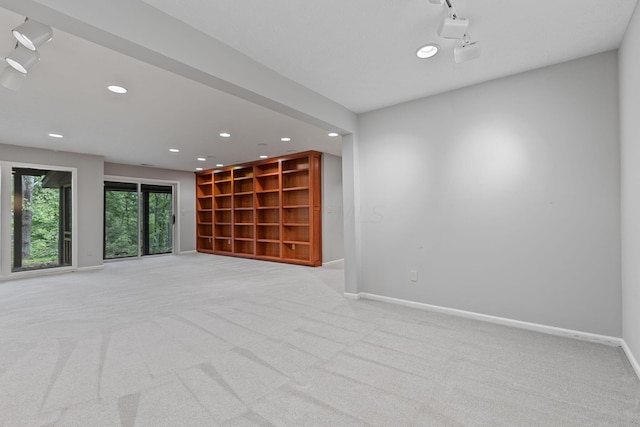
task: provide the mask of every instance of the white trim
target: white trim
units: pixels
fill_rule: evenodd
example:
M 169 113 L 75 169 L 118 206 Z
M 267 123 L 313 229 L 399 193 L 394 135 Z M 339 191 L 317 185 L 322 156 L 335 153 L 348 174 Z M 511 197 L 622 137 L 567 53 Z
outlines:
M 623 346 L 624 341 L 620 338 L 567 329 L 493 316 L 472 312 L 427 304 L 389 297 L 366 293 L 358 293 L 358 297 L 362 299 L 366 299 L 384 302 L 441 313 L 508 326 L 559 336 L 571 338 L 603 344 L 611 346 Z
M 180 255 L 195 254 L 199 252 L 196 250 L 189 250 L 187 251 L 181 251 L 176 254 L 176 255 Z
M 4 276 L 0 276 L 0 281 L 6 281 L 39 277 L 74 272 L 78 269 L 70 266 L 63 266 L 61 267 L 56 267 L 12 272 L 8 275 Z
M 640 379 L 640 365 L 625 340 L 622 340 L 622 348 L 627 357 L 635 372 L 639 379 Z
M 361 294 L 350 293 L 344 292 L 344 297 L 348 299 L 357 300 L 361 299 Z
M 322 266 L 329 265 L 340 262 L 344 262 L 344 258 L 339 259 L 326 262 L 323 262 Z
M 80 272 L 93 271 L 103 270 L 104 269 L 104 265 L 102 264 L 100 265 L 90 266 L 84 267 L 80 267 L 74 271 Z

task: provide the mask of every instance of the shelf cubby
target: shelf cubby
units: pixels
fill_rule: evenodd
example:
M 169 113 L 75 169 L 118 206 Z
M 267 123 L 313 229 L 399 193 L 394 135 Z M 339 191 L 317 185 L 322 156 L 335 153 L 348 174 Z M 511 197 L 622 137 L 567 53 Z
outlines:
M 218 224 L 231 224 L 232 222 L 232 212 L 229 208 L 228 210 L 219 210 L 215 211 L 214 215 L 215 223 Z
M 239 225 L 235 225 L 234 228 L 234 238 L 239 239 L 253 239 L 253 228 L 254 228 L 253 224 L 241 224 Z
M 275 175 L 277 177 L 280 171 L 280 166 L 278 162 L 269 161 L 271 162 L 260 164 L 255 165 L 255 176 L 271 176 Z
M 217 237 L 213 240 L 215 241 L 214 251 L 218 253 L 223 252 L 231 253 L 232 251 L 232 240 L 229 238 L 225 238 Z
M 280 225 L 265 225 L 257 224 L 257 240 L 268 241 L 275 241 L 280 242 Z
M 256 212 L 257 212 L 257 224 L 280 224 L 280 211 L 279 206 L 275 208 L 258 208 Z
M 234 242 L 234 253 L 244 255 L 254 255 L 254 242 L 251 240 L 245 240 L 235 239 Z
M 308 225 L 284 225 L 283 228 L 283 241 L 294 242 L 301 242 L 310 243 L 310 230 Z
M 283 225 L 294 224 L 309 224 L 309 209 L 305 207 L 303 208 L 287 208 L 283 209 Z
M 280 258 L 280 242 L 273 242 L 257 241 L 256 246 L 256 256 L 268 258 L 272 258 L 276 259 Z
M 296 243 L 283 243 L 282 248 L 282 257 L 297 261 L 309 261 L 310 257 L 310 247 L 308 244 Z
M 210 223 L 208 224 L 212 223 L 212 215 L 213 211 L 210 209 L 206 210 L 197 210 L 197 215 L 196 222 L 199 224 Z
M 216 196 L 214 199 L 214 203 L 213 205 L 215 210 L 231 209 L 232 205 L 232 196 L 228 195 L 229 196 Z

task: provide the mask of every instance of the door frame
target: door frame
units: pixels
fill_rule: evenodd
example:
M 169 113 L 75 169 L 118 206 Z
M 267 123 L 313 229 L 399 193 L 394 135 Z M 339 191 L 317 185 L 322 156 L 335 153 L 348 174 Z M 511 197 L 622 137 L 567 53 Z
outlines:
M 138 259 L 145 257 L 167 256 L 179 254 L 180 224 L 180 216 L 176 214 L 179 210 L 179 203 L 180 183 L 177 181 L 121 176 L 111 175 L 104 175 L 103 181 L 109 181 L 136 184 L 138 192 L 138 242 L 137 246 L 138 250 L 138 255 L 129 257 L 109 259 L 105 259 L 103 254 L 103 262 L 113 262 Z M 172 206 L 175 219 L 172 232 L 172 253 L 152 255 L 142 255 L 142 244 L 142 199 L 141 188 L 142 184 L 172 186 Z M 103 247 L 104 245 L 104 234 L 103 236 Z M 103 222 L 103 227 L 106 225 Z
M 15 278 L 41 275 L 74 270 L 78 270 L 78 168 L 32 163 L 5 161 L 0 161 L 0 219 L 0 273 L 0 279 Z M 13 190 L 11 186 L 11 176 L 13 168 L 26 168 L 68 172 L 71 172 L 71 204 L 72 225 L 71 252 L 72 261 L 71 265 L 65 265 L 57 267 L 27 271 L 12 271 L 11 262 L 11 210 Z

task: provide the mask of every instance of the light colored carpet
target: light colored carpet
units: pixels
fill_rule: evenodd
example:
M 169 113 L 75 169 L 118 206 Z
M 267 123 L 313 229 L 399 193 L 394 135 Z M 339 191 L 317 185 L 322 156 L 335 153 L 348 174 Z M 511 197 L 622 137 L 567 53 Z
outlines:
M 5 426 L 343 426 L 438 426 L 442 425 L 529 426 L 640 425 L 640 385 L 621 349 L 370 301 L 351 301 L 343 298 L 341 265 L 314 268 L 197 254 L 108 263 L 103 271 L 66 274 L 0 283 L 0 425 Z

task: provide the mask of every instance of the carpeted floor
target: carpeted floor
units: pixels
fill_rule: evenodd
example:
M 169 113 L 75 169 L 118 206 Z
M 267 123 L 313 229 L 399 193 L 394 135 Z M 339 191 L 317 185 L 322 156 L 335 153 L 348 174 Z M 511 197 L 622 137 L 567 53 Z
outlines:
M 5 426 L 320 426 L 533 426 L 640 425 L 640 383 L 621 349 L 371 301 L 351 301 L 342 297 L 342 270 L 340 264 L 314 268 L 197 254 L 110 263 L 102 271 L 74 273 L 0 283 L 0 425 Z

